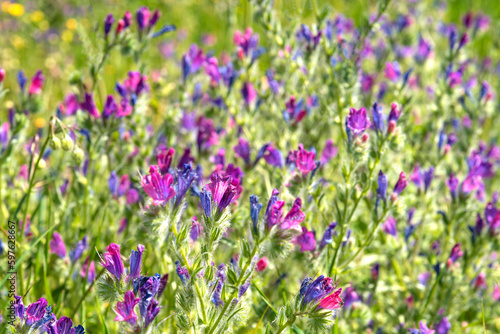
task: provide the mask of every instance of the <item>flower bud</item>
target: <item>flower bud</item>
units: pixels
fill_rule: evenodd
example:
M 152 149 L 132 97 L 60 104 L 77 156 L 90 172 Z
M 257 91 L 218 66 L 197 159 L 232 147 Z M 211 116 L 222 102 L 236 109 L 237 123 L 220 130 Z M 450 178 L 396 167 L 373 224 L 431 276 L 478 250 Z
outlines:
M 388 125 L 388 129 L 387 132 L 388 134 L 392 134 L 394 131 L 396 127 L 396 121 L 392 120 L 394 121 L 390 121 Z
M 61 148 L 61 142 L 59 138 L 55 137 L 53 137 L 50 142 L 50 147 L 54 150 L 59 150 L 57 149 Z
M 447 155 L 449 152 L 451 148 L 452 147 L 448 144 L 446 144 L 444 150 L 444 155 Z
M 362 143 L 367 143 L 369 139 L 369 135 L 368 133 L 364 133 L 361 138 Z
M 62 140 L 61 145 L 63 149 L 63 150 L 68 151 L 72 149 L 73 147 L 73 142 L 71 138 L 67 135 L 66 134 Z
M 2 68 L 0 68 L 0 82 L 1 84 L 4 79 L 5 75 L 5 70 Z
M 82 149 L 78 147 L 74 147 L 76 148 L 72 151 L 72 157 L 78 165 L 79 164 L 82 162 L 82 161 L 84 157 L 84 153 Z

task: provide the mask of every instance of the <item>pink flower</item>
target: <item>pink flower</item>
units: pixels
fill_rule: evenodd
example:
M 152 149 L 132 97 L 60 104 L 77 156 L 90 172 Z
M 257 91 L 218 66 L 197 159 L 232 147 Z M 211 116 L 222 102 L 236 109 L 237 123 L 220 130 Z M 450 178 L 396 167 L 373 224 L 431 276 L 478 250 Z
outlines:
M 297 198 L 294 203 L 291 210 L 288 213 L 285 217 L 281 225 L 280 226 L 281 229 L 294 229 L 300 232 L 303 230 L 300 227 L 301 222 L 305 219 L 305 215 L 301 210 L 301 199 Z
M 299 144 L 299 149 L 297 153 L 296 154 L 296 164 L 299 171 L 306 175 L 310 172 L 314 170 L 316 167 L 315 161 L 314 160 L 315 156 L 315 152 L 309 152 L 305 150 L 304 151 L 303 144 Z
M 141 178 L 141 184 L 144 190 L 153 200 L 153 205 L 163 205 L 175 195 L 175 190 L 171 186 L 173 182 L 173 177 L 168 173 L 162 176 L 159 172 L 158 166 L 150 166 L 150 174 L 145 176 Z
M 120 247 L 119 245 L 112 243 L 107 247 L 107 252 L 103 254 L 103 257 L 101 257 L 101 265 L 109 271 L 113 275 L 120 281 L 124 272 L 124 268 L 122 260 L 121 261 Z
M 37 95 L 41 93 L 44 82 L 44 77 L 41 70 L 38 70 L 34 76 L 33 76 L 31 84 L 29 90 L 29 94 L 32 95 Z
M 256 270 L 259 272 L 261 272 L 267 268 L 269 262 L 267 258 L 268 257 L 264 257 L 260 258 L 256 265 Z
M 315 236 L 314 232 L 310 231 L 308 231 L 306 227 L 302 227 L 302 234 L 298 236 L 297 237 L 297 242 L 300 246 L 300 252 L 313 251 L 315 250 L 316 246 Z
M 140 299 L 135 297 L 134 293 L 130 290 L 125 293 L 124 300 L 123 302 L 117 302 L 117 306 L 114 310 L 117 315 L 114 321 L 124 321 L 132 325 L 135 325 L 137 320 L 137 316 L 134 311 L 134 307 L 139 303 Z
M 49 244 L 50 250 L 51 253 L 55 253 L 57 255 L 61 258 L 64 258 L 66 255 L 66 250 L 64 242 L 61 236 L 58 232 L 53 232 L 53 237 Z
M 332 294 L 322 299 L 317 307 L 330 310 L 337 309 L 343 306 L 343 302 L 341 296 L 342 288 L 340 288 L 337 290 Z

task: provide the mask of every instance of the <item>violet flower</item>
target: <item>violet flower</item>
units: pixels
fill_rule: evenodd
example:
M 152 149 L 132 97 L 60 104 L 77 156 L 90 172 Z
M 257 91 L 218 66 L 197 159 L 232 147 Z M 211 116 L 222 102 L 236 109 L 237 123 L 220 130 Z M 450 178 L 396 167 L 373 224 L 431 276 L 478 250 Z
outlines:
M 112 243 L 106 248 L 107 252 L 102 255 L 101 260 L 101 265 L 120 281 L 124 272 L 124 266 L 121 259 L 120 246 L 116 244 Z
M 131 289 L 125 293 L 124 301 L 118 302 L 116 307 L 114 310 L 117 315 L 114 320 L 117 321 L 123 321 L 128 323 L 135 326 L 137 320 L 137 316 L 134 310 L 135 305 L 139 304 L 140 299 L 135 297 L 134 293 Z

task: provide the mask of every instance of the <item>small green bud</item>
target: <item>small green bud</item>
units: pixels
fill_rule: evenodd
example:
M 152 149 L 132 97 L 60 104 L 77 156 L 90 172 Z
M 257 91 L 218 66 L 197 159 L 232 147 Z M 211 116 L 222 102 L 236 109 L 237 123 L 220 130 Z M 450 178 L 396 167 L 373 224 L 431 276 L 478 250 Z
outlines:
M 73 147 L 73 142 L 71 138 L 67 135 L 66 134 L 62 140 L 61 147 L 62 145 L 63 150 L 68 151 L 72 149 Z
M 61 142 L 59 138 L 55 137 L 53 137 L 50 142 L 50 146 L 53 150 L 57 150 L 61 148 Z
M 78 147 L 74 147 L 76 148 L 72 151 L 72 157 L 75 161 L 78 165 L 79 164 L 83 161 L 84 155 L 84 153 L 82 149 Z

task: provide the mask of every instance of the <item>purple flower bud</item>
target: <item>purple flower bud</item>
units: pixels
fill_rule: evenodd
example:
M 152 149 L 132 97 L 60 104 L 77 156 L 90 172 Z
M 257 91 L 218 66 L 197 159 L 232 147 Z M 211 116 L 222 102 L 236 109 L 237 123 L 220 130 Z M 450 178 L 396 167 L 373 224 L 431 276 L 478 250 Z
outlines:
M 184 171 L 177 171 L 177 181 L 176 192 L 175 207 L 178 207 L 180 205 L 196 176 L 196 173 L 192 172 L 192 167 L 188 164 L 184 164 Z
M 245 84 L 244 82 L 242 89 L 241 88 L 241 93 L 244 99 L 246 106 L 250 105 L 255 101 L 257 97 L 257 93 L 252 83 L 250 82 L 246 82 Z
M 88 247 L 88 236 L 85 235 L 83 239 L 77 243 L 77 244 L 74 250 L 70 251 L 70 259 L 72 263 L 74 263 L 80 259 L 83 253 Z
M 456 198 L 456 192 L 459 182 L 458 178 L 455 177 L 453 173 L 450 173 L 449 179 L 446 181 L 446 185 L 447 185 L 450 191 L 451 195 L 453 199 Z
M 103 257 L 101 257 L 101 265 L 109 271 L 113 275 L 120 281 L 124 272 L 124 267 L 121 258 L 120 250 L 120 246 L 116 244 L 112 243 L 107 247 L 107 252 L 103 254 Z
M 248 141 L 242 138 L 239 138 L 238 143 L 234 148 L 235 155 L 241 158 L 245 161 L 246 164 L 250 164 L 250 150 Z
M 104 33 L 105 37 L 107 37 L 110 31 L 115 20 L 112 14 L 108 14 L 104 22 Z
M 284 230 L 287 229 L 294 229 L 300 232 L 301 231 L 300 224 L 304 221 L 305 217 L 305 215 L 301 210 L 301 208 L 302 202 L 300 198 L 297 198 L 294 203 L 290 211 L 288 212 L 280 226 L 280 228 Z
M 328 139 L 325 144 L 324 150 L 323 150 L 320 161 L 321 161 L 321 165 L 323 165 L 330 161 L 333 158 L 337 156 L 338 152 L 338 148 L 334 146 L 332 139 Z
M 224 305 L 224 303 L 221 298 L 222 289 L 224 284 L 223 283 L 223 282 L 219 280 L 217 283 L 216 287 L 214 290 L 212 297 L 212 301 L 216 307 L 217 308 Z
M 387 177 L 380 169 L 378 177 L 378 182 L 377 195 L 384 200 L 386 199 L 387 186 L 388 182 Z
M 177 260 L 175 263 L 176 263 L 176 271 L 184 286 L 187 286 L 190 279 L 189 271 L 185 268 L 181 267 L 180 261 Z
M 145 328 L 149 328 L 148 327 L 154 320 L 159 313 L 160 309 L 162 308 L 158 306 L 159 302 L 154 299 L 153 299 L 148 306 L 146 315 L 142 317 L 144 317 Z
M 244 295 L 248 288 L 250 284 L 250 279 L 248 279 L 244 284 L 239 287 L 238 294 L 238 299 L 239 299 Z
M 210 218 L 211 218 L 212 204 L 212 194 L 210 190 L 205 187 L 204 186 L 200 194 L 200 196 L 201 204 L 206 216 Z
M 451 324 L 447 318 L 446 316 L 442 318 L 441 321 L 436 324 L 436 333 L 439 334 L 448 334 L 451 329 Z
M 63 240 L 61 236 L 58 232 L 53 232 L 53 237 L 49 244 L 50 250 L 51 253 L 55 253 L 57 255 L 61 258 L 64 258 L 66 255 L 66 248 Z
M 262 204 L 258 202 L 258 197 L 255 195 L 250 195 L 250 214 L 253 225 L 254 232 L 257 233 L 257 226 L 258 222 L 259 214 L 263 206 Z
M 136 13 L 136 19 L 139 30 L 141 31 L 145 28 L 148 27 L 149 21 L 150 12 L 149 8 L 145 7 L 142 7 L 138 9 Z
M 157 9 L 155 9 L 149 20 L 148 25 L 150 28 L 154 26 L 157 22 L 161 16 L 161 12 Z
M 95 117 L 93 118 L 98 118 L 101 116 L 100 115 L 99 111 L 95 105 L 94 99 L 92 94 L 86 93 L 85 92 L 84 98 L 84 102 L 81 103 L 80 106 L 81 109 L 88 112 L 90 116 Z
M 25 88 L 27 80 L 25 73 L 21 70 L 17 72 L 17 81 L 21 91 L 22 92 L 24 93 Z
M 29 90 L 29 94 L 32 95 L 38 95 L 41 93 L 44 82 L 44 78 L 43 74 L 41 70 L 38 70 L 32 78 L 32 81 Z
M 128 281 L 139 277 L 140 276 L 142 257 L 143 253 L 146 247 L 140 244 L 139 244 L 137 248 L 137 251 L 133 250 L 131 251 L 130 262 L 130 272 L 127 278 Z
M 430 185 L 433 178 L 434 172 L 434 168 L 432 165 L 427 171 L 424 171 L 423 175 L 423 179 L 425 193 L 427 191 Z
M 381 106 L 376 102 L 375 102 L 372 109 L 372 115 L 375 128 L 378 133 L 382 133 L 384 132 L 385 124 L 385 117 L 383 113 L 382 112 L 382 106 Z
M 391 235 L 395 237 L 397 234 L 396 221 L 393 217 L 389 217 L 383 225 L 382 227 L 382 231 L 387 234 Z
M 337 224 L 338 223 L 334 222 L 327 227 L 324 233 L 322 240 L 320 244 L 320 249 L 323 249 L 327 244 L 331 244 L 333 241 L 333 234 L 335 227 L 336 229 Z
M 271 146 L 269 146 L 268 145 L 266 154 L 264 156 L 265 161 L 272 166 L 280 168 L 284 167 L 285 164 L 283 155 L 281 151 L 277 149 L 275 149 Z
M 455 263 L 459 258 L 463 256 L 463 252 L 461 249 L 461 245 L 462 244 L 458 243 L 453 246 L 453 247 L 450 254 L 449 261 L 450 259 L 452 263 Z
M 406 176 L 404 172 L 401 172 L 398 180 L 394 188 L 393 193 L 398 195 L 406 188 L 407 184 Z
M 102 114 L 103 118 L 107 118 L 114 114 L 118 111 L 118 106 L 115 101 L 113 95 L 108 95 Z

